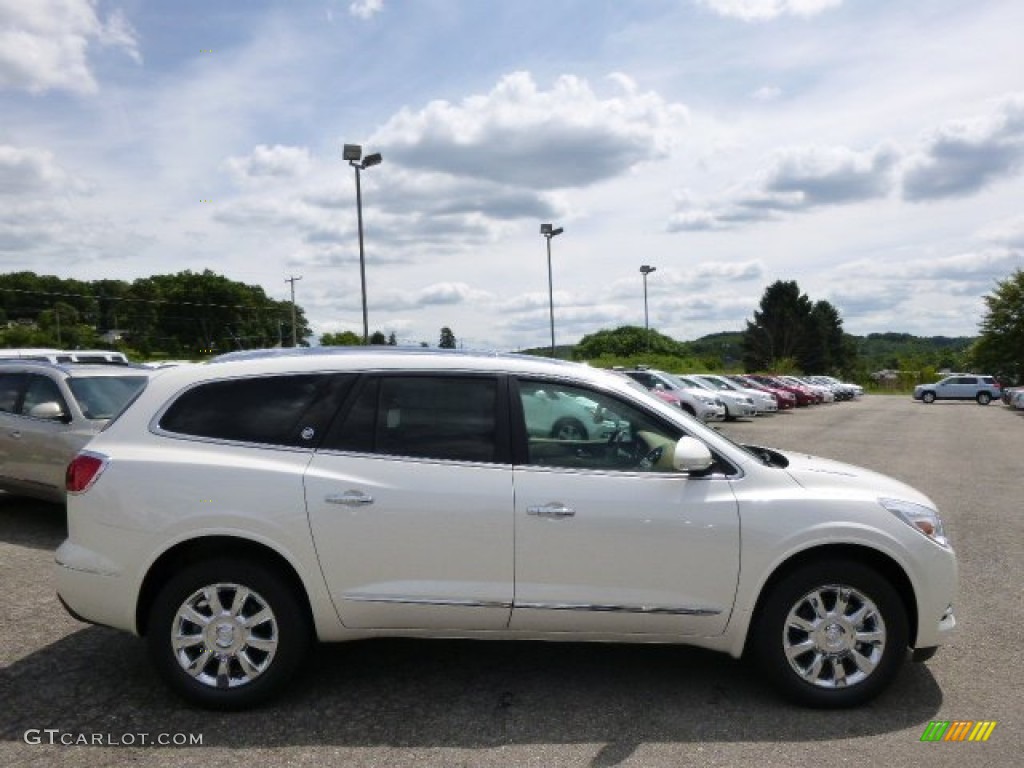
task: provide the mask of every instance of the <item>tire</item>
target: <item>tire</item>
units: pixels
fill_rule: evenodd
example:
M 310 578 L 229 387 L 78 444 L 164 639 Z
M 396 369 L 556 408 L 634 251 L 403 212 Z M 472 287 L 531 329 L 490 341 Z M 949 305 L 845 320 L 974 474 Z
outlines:
M 208 709 L 233 710 L 248 708 L 270 699 L 290 680 L 309 647 L 311 635 L 309 622 L 293 591 L 276 572 L 243 559 L 217 559 L 192 564 L 173 576 L 160 591 L 150 608 L 147 643 L 153 662 L 168 685 L 186 701 Z M 210 598 L 214 593 L 221 610 L 211 605 Z M 245 620 L 260 616 L 260 620 L 247 626 Z M 186 637 L 192 642 L 179 642 Z
M 697 414 L 695 409 L 690 405 L 686 403 L 681 403 L 681 409 L 691 416 L 696 418 Z
M 811 563 L 784 577 L 766 597 L 754 628 L 752 647 L 763 671 L 781 694 L 798 704 L 818 708 L 842 708 L 860 705 L 874 698 L 893 682 L 908 653 L 908 621 L 905 606 L 893 586 L 874 569 L 854 561 L 841 560 Z M 864 635 L 859 642 L 855 639 L 858 632 Z
M 976 397 L 976 399 L 979 405 L 987 405 L 990 403 L 992 398 L 990 393 L 986 392 L 979 392 Z
M 930 404 L 934 402 L 936 398 L 936 394 L 931 391 L 927 391 L 922 394 L 922 401 L 925 403 Z
M 557 420 L 552 427 L 551 432 L 551 437 L 555 439 L 566 440 L 584 440 L 588 439 L 588 434 L 585 427 L 582 422 L 577 419 L 570 417 L 564 417 Z

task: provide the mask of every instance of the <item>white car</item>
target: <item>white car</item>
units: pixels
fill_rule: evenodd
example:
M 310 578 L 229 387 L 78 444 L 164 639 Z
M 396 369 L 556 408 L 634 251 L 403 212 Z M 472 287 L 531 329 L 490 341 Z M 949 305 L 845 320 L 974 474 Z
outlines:
M 749 396 L 738 392 L 722 388 L 708 381 L 704 381 L 701 377 L 689 374 L 684 376 L 680 375 L 673 376 L 681 385 L 709 391 L 714 393 L 721 400 L 726 410 L 726 420 L 734 420 L 738 418 L 756 415 L 756 410 L 753 399 Z
M 688 413 L 704 422 L 723 421 L 727 418 L 726 406 L 716 394 L 700 387 L 683 384 L 674 376 L 663 371 L 645 368 L 633 370 L 623 370 L 622 373 L 652 391 L 667 391 L 676 395 L 680 401 L 680 407 Z
M 318 350 L 168 370 L 155 374 L 139 397 L 71 462 L 67 475 L 69 536 L 56 552 L 57 595 L 74 617 L 144 636 L 156 668 L 172 689 L 189 701 L 209 708 L 243 708 L 268 699 L 292 679 L 312 640 L 339 641 L 385 636 L 681 643 L 754 658 L 782 693 L 806 706 L 837 707 L 863 704 L 893 682 L 911 647 L 917 660 L 928 658 L 953 634 L 957 565 L 934 503 L 914 488 L 881 474 L 824 459 L 739 444 L 609 372 L 535 357 L 353 349 L 331 354 Z M 627 426 L 607 439 L 589 442 L 528 433 L 522 399 L 541 385 L 587 402 Z
M 693 377 L 710 384 L 721 391 L 737 393 L 750 398 L 754 407 L 755 414 L 776 413 L 778 409 L 778 404 L 775 397 L 770 393 L 752 388 L 743 387 L 725 376 L 710 374 L 701 374 Z

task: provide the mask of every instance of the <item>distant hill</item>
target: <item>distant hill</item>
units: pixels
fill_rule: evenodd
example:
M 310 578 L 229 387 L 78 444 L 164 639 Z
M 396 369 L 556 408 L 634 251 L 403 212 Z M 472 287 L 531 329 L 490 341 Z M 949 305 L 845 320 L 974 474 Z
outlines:
M 939 369 L 957 369 L 962 367 L 962 358 L 969 347 L 977 340 L 973 337 L 948 337 L 944 336 L 922 337 L 900 332 L 871 333 L 865 336 L 846 335 L 858 348 L 858 368 L 864 371 L 887 369 L 900 370 L 918 370 L 928 367 Z M 720 360 L 724 369 L 742 365 L 742 333 L 738 331 L 723 331 L 704 336 L 683 344 L 695 358 Z M 555 348 L 560 359 L 573 359 L 574 345 L 560 345 Z M 530 354 L 549 356 L 549 347 L 521 351 Z

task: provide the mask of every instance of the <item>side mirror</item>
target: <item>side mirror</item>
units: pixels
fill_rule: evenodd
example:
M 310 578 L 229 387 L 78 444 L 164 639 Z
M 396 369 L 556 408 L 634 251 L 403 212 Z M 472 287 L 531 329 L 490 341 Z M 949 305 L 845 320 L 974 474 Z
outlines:
M 712 465 L 714 460 L 709 448 L 701 441 L 689 436 L 683 436 L 676 443 L 673 454 L 673 466 L 677 471 L 692 473 L 702 472 L 706 470 Z
M 51 420 L 59 420 L 63 419 L 65 415 L 64 410 L 60 404 L 54 401 L 49 401 L 35 405 L 29 410 L 28 415 L 33 418 Z

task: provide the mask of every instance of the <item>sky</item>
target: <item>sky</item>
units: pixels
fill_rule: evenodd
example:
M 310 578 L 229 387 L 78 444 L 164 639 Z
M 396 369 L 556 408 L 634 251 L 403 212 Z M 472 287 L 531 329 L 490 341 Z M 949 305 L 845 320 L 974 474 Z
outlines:
M 0 273 L 25 270 L 86 280 L 124 279 L 206 268 L 288 300 L 291 283 L 315 333 L 363 330 L 354 171 L 341 157 L 346 142 L 383 155 L 383 163 L 361 172 L 369 326 L 408 344 L 437 344 L 443 325 L 467 348 L 520 349 L 550 344 L 548 264 L 543 222 L 565 230 L 550 242 L 556 343 L 568 344 L 599 330 L 644 323 L 643 264 L 657 268 L 646 280 L 650 327 L 681 341 L 744 328 L 771 282 L 794 279 L 812 300 L 829 300 L 839 311 L 848 333 L 903 332 L 921 335 L 976 335 L 985 295 L 1024 263 L 1024 5 L 1019 0 L 579 0 L 119 0 L 0 0 Z

